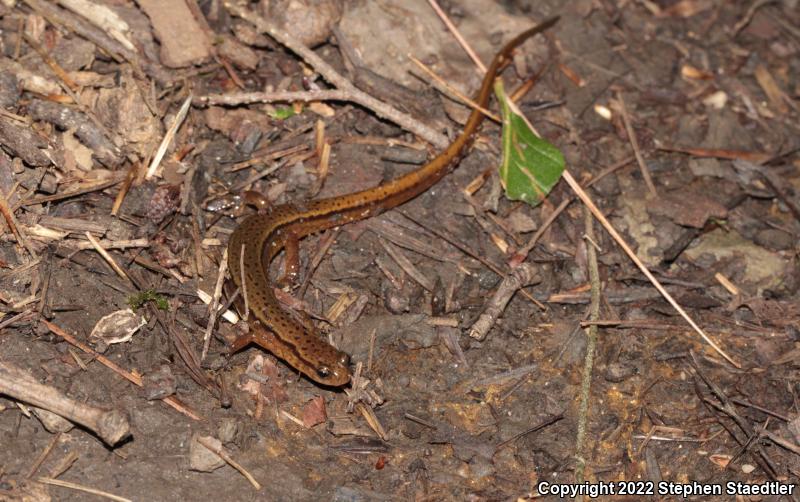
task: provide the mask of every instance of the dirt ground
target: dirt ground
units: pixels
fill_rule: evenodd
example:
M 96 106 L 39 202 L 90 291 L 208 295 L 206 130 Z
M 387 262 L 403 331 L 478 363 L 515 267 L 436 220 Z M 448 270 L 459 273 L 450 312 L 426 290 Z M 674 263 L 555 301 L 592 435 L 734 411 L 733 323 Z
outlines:
M 428 2 L 297 0 L 247 3 L 194 0 L 94 0 L 92 9 L 64 1 L 0 2 L 0 448 L 0 500 L 100 500 L 86 488 L 129 500 L 554 500 L 543 482 L 613 487 L 619 500 L 621 487 L 673 489 L 652 498 L 686 499 L 675 491 L 738 482 L 772 487 L 765 496 L 738 491 L 738 500 L 792 500 L 798 495 L 777 495 L 800 478 L 800 347 L 798 241 L 800 233 L 800 5 L 797 0 L 738 2 L 707 0 L 444 1 L 440 6 L 485 63 L 515 34 L 555 14 L 562 16 L 553 28 L 525 43 L 503 74 L 507 90 L 532 83 L 517 104 L 540 134 L 563 152 L 568 170 L 653 274 L 713 343 L 705 342 L 625 254 L 563 180 L 537 208 L 505 199 L 497 173 L 501 154 L 500 125 L 487 119 L 475 146 L 453 173 L 415 200 L 382 215 L 302 239 L 300 276 L 281 295 L 292 307 L 312 314 L 319 330 L 350 356 L 359 379 L 342 389 L 322 387 L 255 345 L 231 355 L 227 347 L 247 328 L 213 315 L 198 290 L 226 305 L 230 289 L 217 280 L 229 236 L 248 209 L 236 203 L 247 189 L 262 193 L 273 203 L 317 199 L 372 187 L 419 167 L 460 131 L 470 109 L 413 63 L 412 55 L 464 95 L 475 93 L 482 76 Z M 484 335 L 475 335 L 473 325 L 521 268 L 532 274 Z M 361 91 L 411 119 L 410 124 L 382 114 L 355 96 Z M 288 33 L 310 56 L 264 33 L 269 26 Z M 107 438 L 97 415 L 110 419 L 121 438 Z M 72 418 L 73 425 L 32 405 Z M 281 257 L 270 274 L 280 276 Z

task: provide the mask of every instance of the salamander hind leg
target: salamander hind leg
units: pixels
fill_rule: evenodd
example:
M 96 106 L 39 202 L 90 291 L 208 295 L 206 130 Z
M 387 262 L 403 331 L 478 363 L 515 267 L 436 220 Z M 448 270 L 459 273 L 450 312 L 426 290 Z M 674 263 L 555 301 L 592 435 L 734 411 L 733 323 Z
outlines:
M 296 233 L 289 230 L 285 234 L 283 242 L 284 252 L 284 266 L 283 273 L 277 282 L 281 288 L 295 284 L 298 278 L 300 268 L 299 245 L 299 239 Z

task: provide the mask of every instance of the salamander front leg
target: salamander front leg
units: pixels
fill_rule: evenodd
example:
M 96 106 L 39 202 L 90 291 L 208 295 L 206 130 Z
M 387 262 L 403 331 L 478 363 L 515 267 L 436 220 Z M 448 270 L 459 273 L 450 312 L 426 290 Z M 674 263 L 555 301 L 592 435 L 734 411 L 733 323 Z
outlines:
M 248 331 L 239 335 L 229 346 L 229 353 L 233 354 L 241 350 L 251 344 L 255 344 L 274 353 L 279 349 L 280 343 L 272 332 L 264 327 L 260 322 L 252 318 L 248 323 Z
M 254 342 L 254 336 L 250 333 L 243 333 L 238 335 L 231 345 L 229 347 L 229 353 L 234 354 L 241 350 L 249 345 Z

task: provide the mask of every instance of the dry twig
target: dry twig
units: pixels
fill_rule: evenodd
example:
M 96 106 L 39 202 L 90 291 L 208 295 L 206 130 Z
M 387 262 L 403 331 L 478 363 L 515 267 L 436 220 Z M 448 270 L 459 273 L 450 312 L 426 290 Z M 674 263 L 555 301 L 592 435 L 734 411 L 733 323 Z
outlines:
M 75 483 L 70 482 L 46 477 L 40 477 L 36 480 L 41 483 L 51 485 L 63 487 L 95 495 L 119 502 L 133 502 L 129 499 L 122 497 L 103 491 Z
M 205 447 L 217 455 L 239 472 L 247 479 L 256 490 L 260 490 L 261 486 L 258 482 L 242 465 L 237 462 L 221 448 L 218 448 L 202 437 L 198 437 L 197 441 Z
M 449 84 L 416 57 L 409 55 L 410 60 L 422 70 L 427 75 L 433 80 L 435 87 L 455 100 L 472 108 L 480 111 L 488 118 L 498 123 L 502 123 L 501 118 L 487 109 L 479 105 L 471 98 L 467 96 Z
M 591 384 L 598 328 L 596 324 L 586 327 L 587 343 L 582 376 L 580 402 L 578 416 L 576 443 L 576 483 L 582 483 L 584 478 L 586 461 L 585 454 L 585 447 L 586 429 L 588 418 Z M 587 246 L 588 264 L 591 286 L 591 302 L 589 320 L 594 322 L 599 318 L 600 304 L 600 281 L 596 249 L 592 246 Z M 594 224 L 591 213 L 588 208 L 584 206 L 585 224 L 585 233 L 587 240 L 594 240 Z
M 509 275 L 505 277 L 490 300 L 485 310 L 470 329 L 469 336 L 478 340 L 484 340 L 489 331 L 499 317 L 514 294 L 521 288 L 541 281 L 541 278 L 537 270 L 531 264 L 523 263 L 512 271 Z
M 85 427 L 93 432 L 111 447 L 129 435 L 130 427 L 126 416 L 120 410 L 103 410 L 72 399 L 53 387 L 41 384 L 24 371 L 8 363 L 0 362 L 0 394 L 4 394 L 52 412 L 68 419 Z
M 119 276 L 123 279 L 132 282 L 127 273 L 120 267 L 109 253 L 105 250 L 97 239 L 89 232 L 85 232 L 85 235 L 93 247 L 106 261 Z
M 622 116 L 627 135 L 643 177 L 650 193 L 654 196 L 658 195 L 656 188 L 653 182 L 648 168 L 643 158 L 639 145 L 638 140 L 632 125 L 623 96 L 621 92 L 617 92 L 616 96 L 619 106 L 619 110 Z
M 481 75 L 486 72 L 486 67 L 477 55 L 472 49 L 446 14 L 441 8 L 435 0 L 429 0 L 429 3 L 433 9 L 467 54 L 473 61 L 480 71 Z
M 147 180 L 151 179 L 155 174 L 167 149 L 170 145 L 180 127 L 183 123 L 187 115 L 190 106 L 192 102 L 192 95 L 190 94 L 185 100 L 176 114 L 170 127 L 164 136 L 156 152 L 146 173 L 145 178 Z
M 207 355 L 210 343 L 211 335 L 216 322 L 219 311 L 219 302 L 222 292 L 222 288 L 224 281 L 227 268 L 227 262 L 228 253 L 226 248 L 223 252 L 219 267 L 217 279 L 212 299 L 209 305 L 209 317 L 204 336 L 203 351 L 202 349 L 201 360 L 205 359 Z

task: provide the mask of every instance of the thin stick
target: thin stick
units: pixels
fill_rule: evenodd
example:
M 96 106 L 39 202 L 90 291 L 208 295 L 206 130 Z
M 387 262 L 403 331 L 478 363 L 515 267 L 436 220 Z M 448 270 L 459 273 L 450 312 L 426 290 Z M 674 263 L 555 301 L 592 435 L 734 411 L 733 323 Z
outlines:
M 287 419 L 291 421 L 297 425 L 302 428 L 306 429 L 309 427 L 306 427 L 302 420 L 301 420 L 285 410 L 281 410 L 281 414 Z
M 96 495 L 119 502 L 133 502 L 129 499 L 79 484 L 46 477 L 38 477 L 37 481 L 44 484 L 59 486 Z
M 0 329 L 6 328 L 16 322 L 28 317 L 34 317 L 39 314 L 36 313 L 34 308 L 29 308 L 11 317 L 0 322 Z
M 115 185 L 124 181 L 125 175 L 114 179 L 95 183 L 75 189 L 71 191 L 65 191 L 51 195 L 34 197 L 15 203 L 14 210 L 20 207 L 34 205 L 63 200 L 69 198 L 91 192 L 105 189 Z
M 386 441 L 388 437 L 385 429 L 371 407 L 367 406 L 362 402 L 356 403 L 356 409 L 360 412 L 367 423 L 380 438 L 384 441 Z
M 480 59 L 474 52 L 455 26 L 441 8 L 435 0 L 429 0 L 429 3 L 439 17 L 460 44 L 462 48 L 473 61 L 479 69 L 481 74 L 486 73 L 486 67 Z
M 308 149 L 308 145 L 303 144 L 275 151 L 272 151 L 261 156 L 256 156 L 241 162 L 236 163 L 226 168 L 226 172 L 234 172 L 251 167 L 257 164 L 262 164 L 269 160 L 274 160 L 304 151 Z
M 197 97 L 198 103 L 210 105 L 224 105 L 231 106 L 254 103 L 293 102 L 338 101 L 354 101 L 353 96 L 347 91 L 336 89 L 323 89 L 325 90 L 307 91 L 284 91 L 262 92 L 239 92 L 224 94 L 215 94 Z
M 529 428 L 521 432 L 502 442 L 496 446 L 494 450 L 495 454 L 501 449 L 507 445 L 531 433 L 553 424 L 563 419 L 565 415 L 559 414 L 545 420 L 541 423 L 535 426 Z
M 112 205 L 111 214 L 113 216 L 117 216 L 119 210 L 136 176 L 139 166 L 138 162 L 130 166 L 126 175 L 123 185 L 118 192 Z
M 205 447 L 217 455 L 239 472 L 251 483 L 256 490 L 260 490 L 261 486 L 247 470 L 237 462 L 230 457 L 226 452 L 212 444 L 202 437 L 198 437 L 197 441 Z
M 229 304 L 228 302 L 223 308 L 217 308 L 218 312 L 222 312 L 222 317 L 232 324 L 235 324 L 239 322 L 239 316 L 233 311 L 229 310 L 230 306 L 233 302 L 231 300 Z M 196 291 L 197 295 L 206 305 L 211 305 L 213 297 L 203 290 L 198 288 Z M 238 297 L 238 288 L 235 293 Z
M 574 199 L 570 197 L 563 200 L 555 210 L 551 212 L 544 222 L 540 226 L 529 240 L 527 244 L 516 253 L 517 260 L 520 261 L 524 260 L 534 247 L 535 247 L 539 240 L 549 227 Z
M 516 253 L 515 261 L 522 262 L 535 246 L 544 233 L 555 220 L 567 207 L 574 199 L 574 197 L 569 197 L 564 200 L 558 206 L 541 225 L 530 239 L 527 244 Z M 596 177 L 591 180 L 586 184 L 586 188 L 591 186 L 606 176 L 623 167 L 632 161 L 635 157 L 628 157 L 606 168 Z
M 59 65 L 57 61 L 46 52 L 44 50 L 39 43 L 30 36 L 23 33 L 23 36 L 27 44 L 31 46 L 37 53 L 43 61 L 70 91 L 77 91 L 79 87 L 64 69 Z
M 508 303 L 517 291 L 522 289 L 522 288 L 541 281 L 541 277 L 537 269 L 528 263 L 522 263 L 509 274 L 503 278 L 503 280 L 487 303 L 488 304 L 484 311 L 470 328 L 469 332 L 469 336 L 477 340 L 481 340 L 485 339 L 489 332 L 505 309 Z
M 756 11 L 762 7 L 770 3 L 772 3 L 776 0 L 757 0 L 750 6 L 745 14 L 735 25 L 732 31 L 734 39 L 738 35 L 740 31 L 750 23 Z
M 103 250 L 113 249 L 146 248 L 150 246 L 150 241 L 144 237 L 139 239 L 127 240 L 95 240 Z M 59 245 L 76 251 L 92 249 L 97 249 L 90 241 L 89 243 L 76 240 L 64 240 Z
M 36 472 L 49 455 L 61 438 L 62 433 L 60 431 L 54 435 L 49 443 L 45 449 L 41 453 L 34 462 L 26 475 L 26 479 L 30 479 Z
M 474 251 L 443 229 L 439 230 L 436 229 L 416 220 L 402 211 L 398 212 L 413 223 L 419 226 L 450 244 L 466 255 L 478 261 L 503 279 L 507 278 L 507 273 L 487 259 L 481 254 Z M 548 310 L 545 306 L 524 289 L 518 290 L 528 299 L 536 305 L 542 310 Z
M 652 179 L 648 168 L 643 159 L 636 135 L 634 131 L 628 114 L 623 96 L 621 92 L 617 92 L 616 95 L 620 110 L 626 130 L 628 138 L 648 189 L 653 196 L 657 196 L 658 194 Z
M 230 188 L 231 192 L 235 193 L 246 189 L 260 179 L 265 177 L 283 167 L 290 159 L 288 156 L 273 165 L 260 171 L 251 174 L 249 177 L 238 184 Z
M 310 260 L 303 278 L 303 280 L 297 294 L 297 298 L 303 298 L 310 282 L 311 278 L 325 256 L 341 231 L 341 227 L 338 227 L 327 232 L 320 237 L 318 246 L 314 254 Z
M 740 290 L 725 276 L 718 272 L 715 274 L 715 278 L 728 292 L 734 296 L 740 294 Z
M 211 303 L 209 305 L 209 319 L 205 331 L 203 348 L 201 356 L 201 360 L 204 360 L 207 354 L 209 348 L 211 335 L 216 321 L 219 310 L 219 300 L 221 296 L 225 275 L 227 268 L 227 247 L 223 252 L 219 267 L 217 279 Z
M 409 55 L 410 60 L 414 63 L 435 82 L 442 87 L 444 91 L 456 100 L 474 109 L 478 110 L 488 118 L 498 123 L 502 123 L 502 119 L 489 110 L 475 103 L 474 100 L 464 94 L 449 84 L 443 79 L 418 59 L 411 55 Z
M 69 469 L 78 459 L 79 455 L 73 450 L 68 453 L 65 457 L 61 458 L 57 464 L 50 469 L 49 476 L 51 478 L 57 478 Z
M 192 95 L 190 94 L 183 103 L 175 117 L 169 129 L 166 133 L 153 158 L 145 176 L 146 181 L 150 179 L 154 176 L 156 171 L 160 164 L 163 157 L 187 115 L 190 106 L 192 102 Z
M 433 291 L 434 287 L 433 280 L 420 271 L 405 255 L 397 246 L 379 237 L 379 242 L 386 251 L 402 269 L 407 274 L 419 284 L 427 291 Z
M 585 329 L 587 337 L 586 353 L 583 367 L 576 439 L 576 457 L 577 463 L 575 471 L 575 483 L 582 483 L 584 479 L 586 462 L 585 442 L 587 427 L 592 376 L 597 340 L 598 325 L 592 325 Z M 589 320 L 594 322 L 599 318 L 600 306 L 600 290 L 601 286 L 599 274 L 596 248 L 587 245 L 588 264 L 591 286 L 591 300 Z M 591 213 L 586 205 L 584 209 L 585 219 L 585 234 L 587 240 L 594 241 L 594 224 Z
M 85 234 L 87 238 L 90 242 L 96 251 L 103 257 L 112 268 L 122 279 L 132 282 L 130 278 L 127 274 L 116 262 L 106 250 L 102 247 L 100 243 L 88 230 Z
M 27 240 L 23 235 L 23 229 L 18 224 L 13 212 L 8 205 L 6 200 L 1 191 L 0 193 L 0 212 L 4 218 L 8 227 L 10 228 L 18 244 L 19 244 L 25 249 L 26 249 L 33 259 L 37 259 L 38 257 L 34 249 L 29 244 Z

